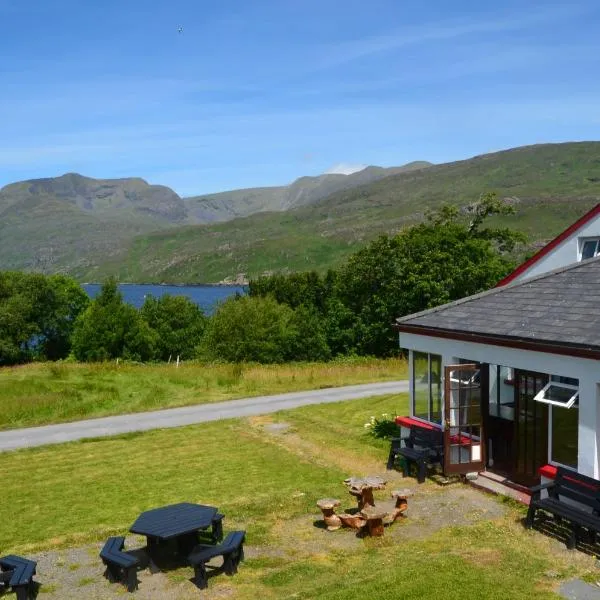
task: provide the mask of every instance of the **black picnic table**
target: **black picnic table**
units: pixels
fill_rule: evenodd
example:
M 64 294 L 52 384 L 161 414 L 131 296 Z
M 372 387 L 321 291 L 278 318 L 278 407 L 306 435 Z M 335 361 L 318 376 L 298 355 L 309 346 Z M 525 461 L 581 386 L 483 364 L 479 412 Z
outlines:
M 217 508 L 211 506 L 189 503 L 179 503 L 142 512 L 130 528 L 130 532 L 145 536 L 147 540 L 147 546 L 151 561 L 155 561 L 159 547 L 169 540 L 176 540 L 177 552 L 180 556 L 186 556 L 198 542 L 198 532 L 209 528 L 217 514 Z

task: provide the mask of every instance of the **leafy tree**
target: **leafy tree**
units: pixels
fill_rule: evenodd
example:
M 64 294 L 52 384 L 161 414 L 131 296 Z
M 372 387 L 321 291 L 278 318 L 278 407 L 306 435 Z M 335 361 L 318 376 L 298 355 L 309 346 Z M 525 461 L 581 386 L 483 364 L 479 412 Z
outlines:
M 29 274 L 17 272 L 0 272 L 0 364 L 11 364 L 28 361 L 36 358 L 53 360 L 66 357 L 70 350 L 70 339 L 75 321 L 90 300 L 77 282 L 67 277 L 59 275 L 49 277 L 39 274 Z
M 104 283 L 99 294 L 79 317 L 75 325 L 72 341 L 73 353 L 79 361 L 102 361 L 121 357 L 136 360 L 149 360 L 153 358 L 158 340 L 157 334 L 150 327 L 134 307 L 124 302 L 115 279 L 111 278 Z
M 307 312 L 296 313 L 291 307 L 277 302 L 271 297 L 247 297 L 227 298 L 210 319 L 202 343 L 202 354 L 205 358 L 235 362 L 279 363 L 302 358 L 308 359 L 317 356 L 323 356 L 327 354 L 324 338 L 314 331 L 309 335 L 306 328 L 317 323 L 316 319 L 309 321 Z
M 89 297 L 80 285 L 74 280 L 63 275 L 54 275 L 47 278 L 51 292 L 48 296 L 44 311 L 40 311 L 39 322 L 41 334 L 40 345 L 40 353 L 43 358 L 50 360 L 55 360 L 67 357 L 71 349 L 71 339 L 77 318 L 89 304 Z
M 32 302 L 23 285 L 25 276 L 20 273 L 0 272 L 0 364 L 14 364 L 31 360 L 30 342 L 40 330 L 32 317 Z
M 188 359 L 192 358 L 201 342 L 207 320 L 201 309 L 187 297 L 179 296 L 164 295 L 159 298 L 148 296 L 141 309 L 141 315 L 149 326 L 157 335 L 155 357 L 161 360 L 166 361 L 177 356 Z
M 295 332 L 289 350 L 288 360 L 303 361 L 325 361 L 331 359 L 331 351 L 328 344 L 326 327 L 323 317 L 313 308 L 302 305 L 295 310 L 292 320 L 291 326 Z
M 416 226 L 393 238 L 382 236 L 352 256 L 345 266 L 340 270 L 336 288 L 336 296 L 353 315 L 352 328 L 356 351 L 361 354 L 385 355 L 397 352 L 397 337 L 391 327 L 394 318 L 436 306 L 491 288 L 515 266 L 502 253 L 497 239 L 508 239 L 496 230 L 479 229 L 483 220 L 477 216 L 475 226 L 455 222 L 456 211 L 446 210 L 444 214 L 426 224 Z
M 278 274 L 270 276 L 264 276 L 249 282 L 249 296 L 258 297 L 272 296 L 277 302 L 285 304 L 293 308 L 304 306 L 311 307 L 320 312 L 324 312 L 328 298 L 331 292 L 331 278 L 335 276 L 330 272 L 323 278 L 317 273 L 313 271 L 288 274 Z

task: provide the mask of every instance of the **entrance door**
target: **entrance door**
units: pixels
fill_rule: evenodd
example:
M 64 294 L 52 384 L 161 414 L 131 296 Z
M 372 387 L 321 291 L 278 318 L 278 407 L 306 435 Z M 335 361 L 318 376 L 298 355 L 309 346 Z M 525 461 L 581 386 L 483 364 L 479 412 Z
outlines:
M 547 463 L 548 457 L 548 408 L 546 404 L 534 401 L 534 396 L 548 383 L 548 376 L 541 373 L 515 370 L 515 395 L 516 413 L 515 424 L 516 456 L 516 465 L 514 481 L 526 485 L 531 485 L 539 481 L 538 469 Z
M 445 410 L 444 435 L 444 472 L 448 474 L 453 473 L 465 473 L 484 470 L 484 455 L 483 430 L 481 404 L 481 380 L 479 366 L 474 364 L 446 365 L 444 372 L 445 392 L 444 396 Z

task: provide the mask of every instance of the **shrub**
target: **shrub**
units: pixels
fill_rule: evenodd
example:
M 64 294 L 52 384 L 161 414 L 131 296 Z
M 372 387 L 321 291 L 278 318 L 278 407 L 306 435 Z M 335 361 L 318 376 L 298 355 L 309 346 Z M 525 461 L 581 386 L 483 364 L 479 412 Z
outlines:
M 388 413 L 384 413 L 378 418 L 371 415 L 369 422 L 365 423 L 364 427 L 368 430 L 369 435 L 375 438 L 388 439 L 398 436 L 399 432 L 399 428 L 395 421 L 395 417 L 390 417 Z

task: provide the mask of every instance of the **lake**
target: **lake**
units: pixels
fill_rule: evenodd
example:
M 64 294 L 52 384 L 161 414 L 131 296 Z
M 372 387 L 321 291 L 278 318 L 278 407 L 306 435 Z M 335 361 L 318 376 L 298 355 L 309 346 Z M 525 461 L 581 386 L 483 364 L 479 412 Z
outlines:
M 217 303 L 236 293 L 245 294 L 248 289 L 244 286 L 212 286 L 208 285 L 200 286 L 151 285 L 143 284 L 120 284 L 119 288 L 123 295 L 123 300 L 139 309 L 143 304 L 145 297 L 150 294 L 156 298 L 166 294 L 185 296 L 197 304 L 207 314 L 211 314 Z M 83 284 L 83 288 L 90 297 L 94 298 L 100 290 L 101 284 Z

